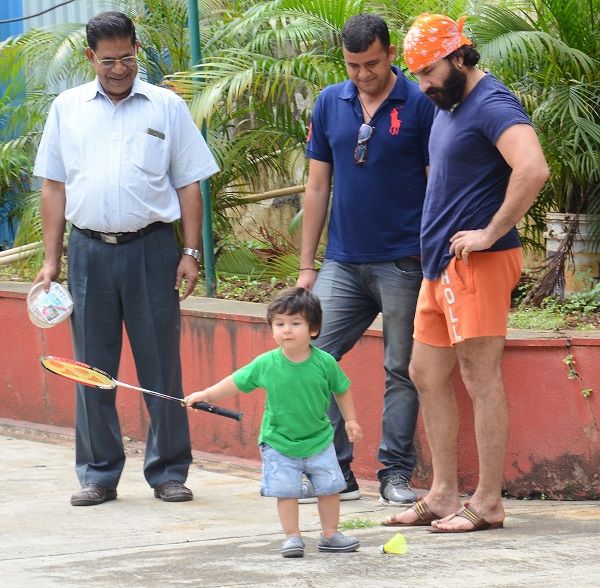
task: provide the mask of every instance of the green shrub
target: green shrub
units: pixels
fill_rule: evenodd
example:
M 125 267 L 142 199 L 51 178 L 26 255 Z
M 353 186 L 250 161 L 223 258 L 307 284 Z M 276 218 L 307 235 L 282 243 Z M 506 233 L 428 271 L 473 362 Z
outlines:
M 540 308 L 527 307 L 522 304 L 518 305 L 511 313 L 509 317 L 509 327 L 521 329 L 550 330 L 575 329 L 580 330 L 590 330 L 600 328 L 600 284 L 597 284 L 591 291 L 575 293 L 565 300 L 561 301 L 553 297 L 547 297 L 542 302 Z

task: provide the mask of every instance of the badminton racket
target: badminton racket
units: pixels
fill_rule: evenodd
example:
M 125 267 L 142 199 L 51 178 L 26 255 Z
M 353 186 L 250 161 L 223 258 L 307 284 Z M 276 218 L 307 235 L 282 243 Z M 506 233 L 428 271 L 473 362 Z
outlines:
M 54 356 L 41 356 L 40 360 L 43 367 L 49 371 L 56 374 L 83 384 L 87 386 L 107 390 L 119 386 L 139 391 L 143 393 L 179 403 L 185 406 L 186 402 L 182 399 L 118 381 L 102 370 L 84 363 Z M 240 421 L 242 418 L 242 413 L 230 410 L 203 402 L 197 402 L 190 405 L 193 408 Z

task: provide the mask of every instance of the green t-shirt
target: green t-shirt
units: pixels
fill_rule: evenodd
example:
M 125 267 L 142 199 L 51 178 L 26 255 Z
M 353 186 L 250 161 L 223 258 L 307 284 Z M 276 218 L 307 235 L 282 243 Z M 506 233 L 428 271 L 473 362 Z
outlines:
M 257 388 L 264 388 L 266 392 L 264 412 L 258 441 L 266 443 L 281 453 L 293 457 L 308 457 L 316 454 L 325 449 L 333 440 L 333 428 L 327 415 L 332 393 L 340 394 L 346 392 L 350 383 L 334 358 L 329 353 L 311 346 L 311 355 L 306 361 L 295 363 L 287 359 L 280 348 L 262 354 L 233 374 L 234 383 L 242 391 L 248 393 Z

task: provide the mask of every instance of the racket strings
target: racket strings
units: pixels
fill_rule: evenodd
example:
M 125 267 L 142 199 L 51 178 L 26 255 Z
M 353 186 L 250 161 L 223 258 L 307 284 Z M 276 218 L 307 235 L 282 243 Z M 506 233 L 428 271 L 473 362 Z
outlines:
M 71 360 L 49 356 L 41 358 L 41 362 L 44 367 L 56 374 L 84 384 L 90 386 L 102 388 L 115 388 L 115 381 L 109 375 L 97 369 L 82 363 Z

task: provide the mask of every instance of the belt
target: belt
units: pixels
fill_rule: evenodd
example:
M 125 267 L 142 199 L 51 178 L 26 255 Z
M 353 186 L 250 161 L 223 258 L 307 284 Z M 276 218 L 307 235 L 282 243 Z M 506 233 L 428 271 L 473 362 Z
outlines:
M 105 243 L 112 244 L 121 244 L 129 242 L 140 237 L 148 234 L 162 227 L 168 226 L 170 224 L 157 221 L 137 231 L 131 232 L 108 233 L 100 232 L 88 229 L 84 229 L 74 226 L 78 231 L 87 236 L 92 238 L 99 239 Z

